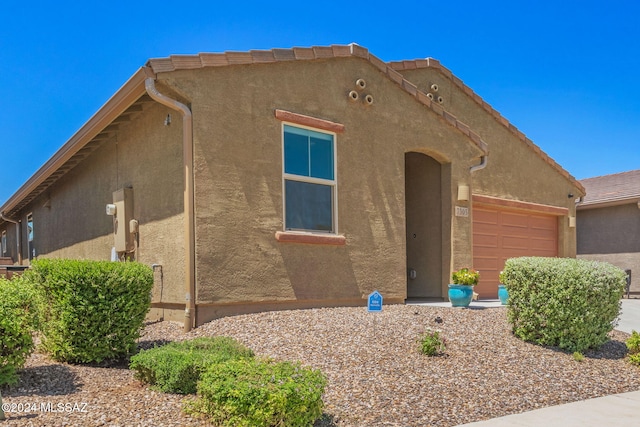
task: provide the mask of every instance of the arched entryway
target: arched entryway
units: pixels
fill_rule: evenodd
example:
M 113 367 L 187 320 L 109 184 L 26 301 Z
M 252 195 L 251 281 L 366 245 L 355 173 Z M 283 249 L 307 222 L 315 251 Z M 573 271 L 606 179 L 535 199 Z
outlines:
M 405 193 L 406 227 L 407 294 L 408 299 L 442 299 L 443 242 L 442 185 L 442 165 L 430 156 L 416 152 L 407 152 L 405 156 Z

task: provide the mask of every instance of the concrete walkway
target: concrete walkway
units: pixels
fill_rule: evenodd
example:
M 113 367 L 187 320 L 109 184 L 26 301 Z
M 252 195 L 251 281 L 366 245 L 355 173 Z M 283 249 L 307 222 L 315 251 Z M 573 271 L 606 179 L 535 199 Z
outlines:
M 464 427 L 599 427 L 623 427 L 640 426 L 640 390 L 621 394 L 613 395 L 549 407 L 545 408 L 468 424 L 464 424 Z M 620 319 L 615 329 L 629 333 L 633 330 L 640 332 L 640 299 L 623 299 Z M 501 307 L 498 301 L 473 301 L 469 307 L 479 309 L 495 307 Z M 450 303 L 421 303 L 423 304 L 450 307 Z
M 567 404 L 554 406 L 479 422 L 464 424 L 465 427 L 591 427 L 632 427 L 640 424 L 640 391 L 636 391 L 575 402 Z
M 625 332 L 630 333 L 634 330 L 640 333 L 640 299 L 622 299 L 622 307 L 620 319 L 615 329 Z M 638 424 L 640 426 L 640 419 Z

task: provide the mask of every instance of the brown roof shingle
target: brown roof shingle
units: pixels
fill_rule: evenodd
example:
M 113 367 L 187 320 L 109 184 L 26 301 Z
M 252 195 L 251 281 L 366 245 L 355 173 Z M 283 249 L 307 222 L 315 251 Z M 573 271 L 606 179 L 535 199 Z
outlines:
M 584 179 L 580 181 L 585 188 L 587 194 L 579 204 L 578 207 L 586 207 L 605 204 L 618 204 L 627 202 L 632 203 L 636 202 L 640 200 L 640 170 L 624 172 Z

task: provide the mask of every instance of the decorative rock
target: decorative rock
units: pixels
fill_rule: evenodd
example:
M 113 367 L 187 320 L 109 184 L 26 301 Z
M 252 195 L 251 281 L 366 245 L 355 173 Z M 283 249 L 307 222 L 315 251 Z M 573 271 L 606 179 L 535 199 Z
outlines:
M 314 427 L 399 426 L 407 427 L 433 425 L 448 427 L 567 402 L 640 389 L 640 377 L 636 368 L 624 360 L 627 334 L 614 330 L 611 341 L 598 350 L 585 352 L 585 360 L 577 364 L 569 354 L 526 343 L 512 336 L 504 308 L 469 310 L 424 306 L 387 305 L 377 314 L 376 338 L 371 337 L 371 315 L 364 307 L 297 310 L 252 314 L 218 319 L 184 335 L 181 324 L 169 322 L 149 323 L 143 333 L 138 346 L 147 348 L 162 340 L 182 340 L 200 336 L 225 335 L 234 337 L 253 349 L 259 357 L 271 357 L 281 360 L 298 360 L 325 373 L 328 383 L 324 397 L 325 415 Z M 25 414 L 9 413 L 2 427 L 36 425 L 45 427 L 67 425 L 188 426 L 206 426 L 207 422 L 184 414 L 181 409 L 183 396 L 160 393 L 140 384 L 122 364 L 111 367 L 96 367 L 56 363 L 36 352 L 27 362 L 25 369 L 20 372 L 20 383 L 3 394 L 3 403 L 34 402 L 68 403 L 87 402 L 87 413 L 71 413 L 35 412 L 26 419 Z M 417 340 L 438 317 L 448 319 L 437 326 L 447 345 L 444 357 L 429 358 L 419 353 Z

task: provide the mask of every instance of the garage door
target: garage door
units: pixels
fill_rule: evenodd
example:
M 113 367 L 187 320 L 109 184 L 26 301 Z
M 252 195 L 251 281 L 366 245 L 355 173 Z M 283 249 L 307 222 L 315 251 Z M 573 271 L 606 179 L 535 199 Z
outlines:
M 553 215 L 548 215 L 481 205 L 473 205 L 473 240 L 474 268 L 480 271 L 481 279 L 475 290 L 482 298 L 497 298 L 498 276 L 508 258 L 524 256 L 536 256 L 555 257 L 558 253 L 558 240 L 557 217 Z

